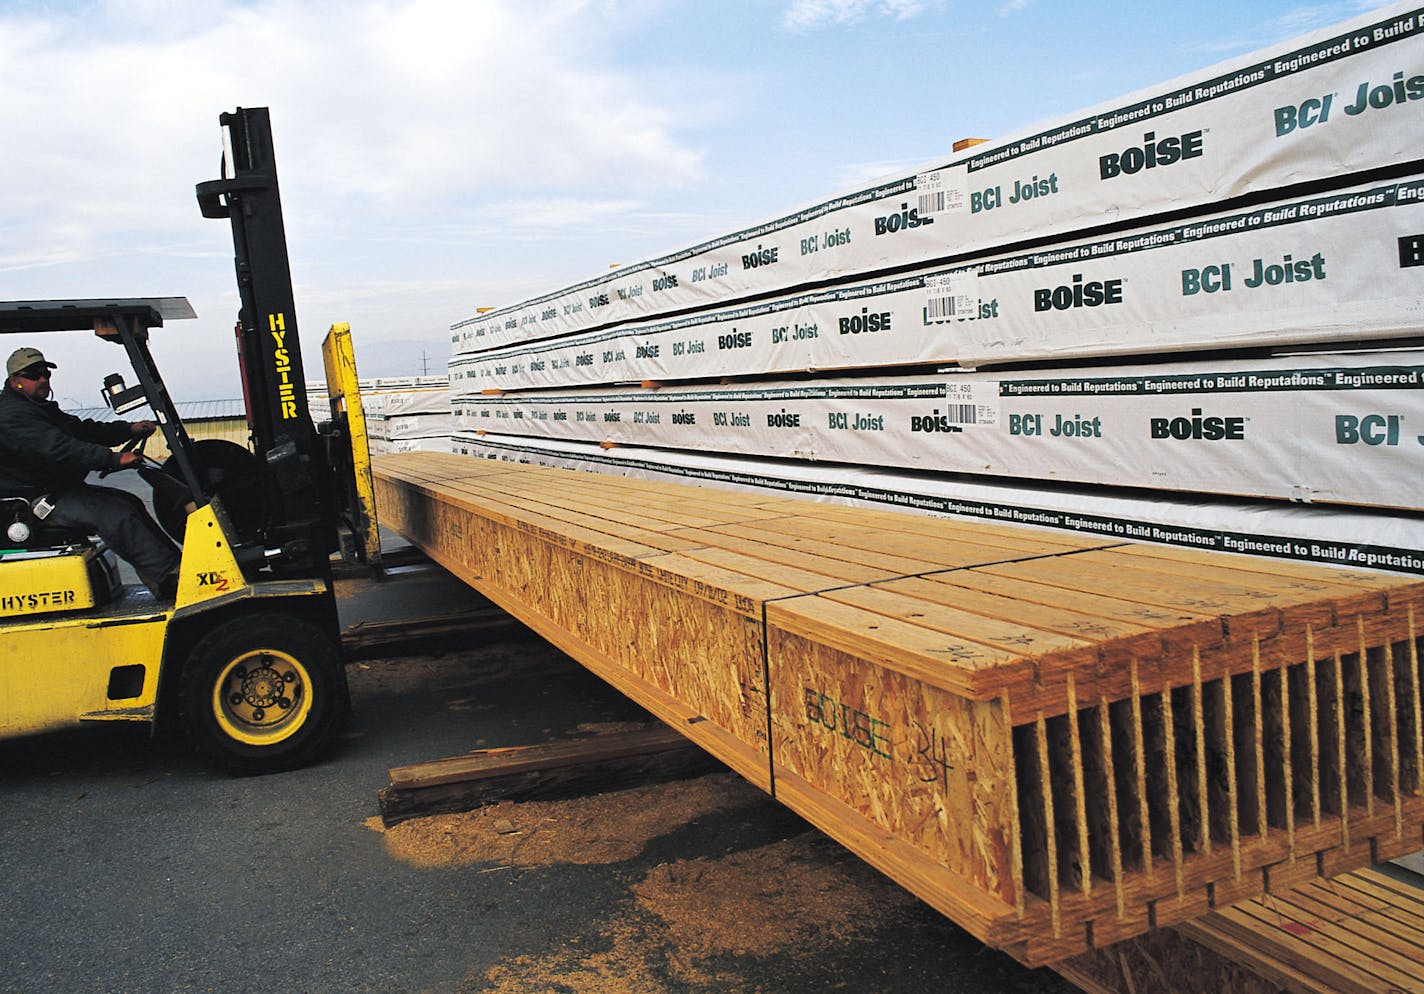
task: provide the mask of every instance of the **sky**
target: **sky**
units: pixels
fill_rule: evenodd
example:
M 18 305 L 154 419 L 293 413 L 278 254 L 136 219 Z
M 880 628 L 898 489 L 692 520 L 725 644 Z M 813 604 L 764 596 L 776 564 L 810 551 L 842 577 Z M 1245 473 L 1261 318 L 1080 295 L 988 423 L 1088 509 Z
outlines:
M 231 331 L 238 308 L 229 225 L 200 217 L 193 187 L 221 175 L 220 113 L 242 106 L 269 106 L 308 378 L 320 378 L 320 338 L 333 322 L 350 323 L 362 377 L 444 375 L 452 325 L 483 307 L 500 307 L 814 203 L 869 181 L 948 159 L 956 139 L 1003 136 L 1349 18 L 1379 5 L 1348 0 L 1199 0 L 1191 5 L 1135 0 L 107 0 L 0 0 L 0 299 L 187 296 L 199 317 L 156 330 L 151 341 L 172 395 L 182 402 L 240 397 Z M 95 406 L 104 374 L 126 369 L 121 351 L 84 333 L 45 336 L 38 344 L 58 365 L 54 395 L 67 408 Z

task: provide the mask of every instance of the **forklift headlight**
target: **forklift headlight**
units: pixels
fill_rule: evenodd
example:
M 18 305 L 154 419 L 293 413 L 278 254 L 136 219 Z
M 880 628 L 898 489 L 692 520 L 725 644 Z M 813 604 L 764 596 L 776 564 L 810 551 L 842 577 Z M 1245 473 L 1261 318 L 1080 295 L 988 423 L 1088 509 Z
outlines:
M 145 392 L 141 384 L 130 388 L 126 388 L 122 374 L 112 373 L 104 378 L 102 395 L 105 403 L 117 414 L 122 414 L 146 404 L 147 400 Z

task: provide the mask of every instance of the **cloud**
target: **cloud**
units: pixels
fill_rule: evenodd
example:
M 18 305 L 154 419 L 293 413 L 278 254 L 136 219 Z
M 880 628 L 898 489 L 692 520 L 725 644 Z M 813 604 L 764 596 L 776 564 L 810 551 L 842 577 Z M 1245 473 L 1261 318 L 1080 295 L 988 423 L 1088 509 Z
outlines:
M 0 122 L 9 152 L 0 161 L 0 225 L 7 233 L 0 266 L 25 255 L 70 257 L 104 238 L 103 228 L 130 233 L 170 229 L 193 218 L 192 184 L 218 175 L 216 114 L 239 105 L 270 105 L 285 198 L 325 211 L 405 212 L 460 208 L 496 197 L 597 190 L 601 199 L 629 199 L 630 192 L 676 188 L 698 179 L 702 157 L 678 136 L 681 126 L 636 79 L 604 67 L 597 56 L 610 20 L 592 3 L 570 2 L 530 5 L 501 0 L 473 4 L 450 0 L 358 0 L 346 3 L 273 0 L 239 3 L 101 0 L 61 15 L 0 14 Z
M 898 20 L 908 19 L 922 13 L 929 5 L 928 0 L 795 0 L 783 16 L 783 25 L 791 30 L 804 31 L 828 25 L 849 25 L 858 23 L 873 15 Z
M 1344 2 L 1297 6 L 1277 16 L 1248 25 L 1243 30 L 1219 35 L 1208 41 L 1186 46 L 1182 50 L 1215 58 L 1222 58 L 1273 45 L 1354 17 L 1376 6 L 1375 0 L 1344 0 Z
M 430 335 L 437 343 L 470 305 L 536 289 L 539 281 L 565 278 L 556 261 L 562 242 L 594 241 L 608 228 L 637 226 L 647 205 L 678 195 L 703 178 L 703 153 L 686 137 L 717 109 L 682 93 L 694 84 L 663 74 L 654 82 L 611 58 L 626 35 L 652 23 L 661 7 L 649 0 L 286 0 L 20 0 L 0 6 L 0 268 L 0 299 L 187 294 L 201 320 L 162 334 L 171 376 L 189 396 L 235 396 L 229 331 L 236 304 L 228 225 L 199 217 L 193 185 L 221 177 L 219 113 L 241 106 L 269 106 L 294 278 L 307 341 L 333 320 L 348 320 L 365 335 Z M 82 363 L 73 358 L 67 369 L 78 382 Z

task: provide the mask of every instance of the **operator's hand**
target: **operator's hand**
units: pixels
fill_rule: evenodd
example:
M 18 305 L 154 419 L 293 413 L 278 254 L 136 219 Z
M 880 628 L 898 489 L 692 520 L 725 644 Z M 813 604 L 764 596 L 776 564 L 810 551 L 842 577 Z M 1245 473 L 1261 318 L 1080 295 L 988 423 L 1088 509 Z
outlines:
M 137 437 L 146 437 L 152 435 L 155 431 L 157 427 L 156 421 L 148 420 L 130 423 L 130 429 L 132 434 Z
M 143 457 L 132 451 L 127 451 L 119 454 L 119 469 L 127 469 L 139 464 Z

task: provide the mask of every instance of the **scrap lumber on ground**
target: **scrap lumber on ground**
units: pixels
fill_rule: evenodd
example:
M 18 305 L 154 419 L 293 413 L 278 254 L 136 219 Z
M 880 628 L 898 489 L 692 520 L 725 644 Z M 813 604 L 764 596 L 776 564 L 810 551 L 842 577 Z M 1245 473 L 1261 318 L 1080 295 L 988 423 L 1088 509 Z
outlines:
M 493 606 L 456 614 L 447 614 L 387 622 L 364 622 L 349 626 L 342 632 L 341 644 L 344 659 L 348 662 L 406 654 L 443 648 L 452 650 L 467 644 L 475 632 L 488 633 L 514 628 L 518 624 L 504 612 Z
M 497 801 L 554 799 L 700 775 L 718 770 L 716 762 L 676 732 L 662 725 L 618 733 L 610 733 L 522 746 L 495 748 L 391 769 L 389 786 L 379 792 L 382 820 L 388 826 L 413 817 L 467 810 Z
M 381 521 L 664 721 L 988 943 L 1032 964 L 1049 963 L 1258 896 L 1420 849 L 1424 823 L 1418 621 L 1424 584 L 1409 577 L 1205 553 L 1009 526 L 975 523 L 413 452 L 375 460 Z

